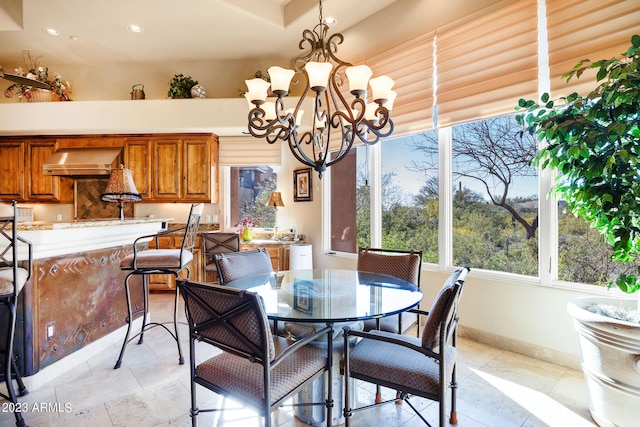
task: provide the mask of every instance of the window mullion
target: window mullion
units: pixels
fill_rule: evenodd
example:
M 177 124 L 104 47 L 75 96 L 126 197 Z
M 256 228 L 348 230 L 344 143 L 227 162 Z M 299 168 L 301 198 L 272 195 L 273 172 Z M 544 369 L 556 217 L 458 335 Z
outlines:
M 367 145 L 370 178 L 369 182 L 370 190 L 370 211 L 371 233 L 371 247 L 382 247 L 382 197 L 381 156 L 381 144 Z
M 445 269 L 451 266 L 453 262 L 453 221 L 452 202 L 453 198 L 452 159 L 452 127 L 448 127 L 438 129 L 438 150 L 439 172 L 439 217 L 438 238 L 439 258 L 438 263 L 441 269 Z

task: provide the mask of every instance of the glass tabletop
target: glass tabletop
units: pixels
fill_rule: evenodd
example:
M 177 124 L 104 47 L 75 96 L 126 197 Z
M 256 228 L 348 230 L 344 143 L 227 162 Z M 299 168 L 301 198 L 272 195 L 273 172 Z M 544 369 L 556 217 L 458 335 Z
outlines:
M 391 276 L 351 270 L 321 269 L 277 272 L 246 277 L 230 282 L 228 286 L 258 293 L 263 299 L 268 317 L 275 320 L 302 322 L 347 322 L 381 317 L 398 313 L 414 306 L 422 300 L 422 293 L 414 284 Z

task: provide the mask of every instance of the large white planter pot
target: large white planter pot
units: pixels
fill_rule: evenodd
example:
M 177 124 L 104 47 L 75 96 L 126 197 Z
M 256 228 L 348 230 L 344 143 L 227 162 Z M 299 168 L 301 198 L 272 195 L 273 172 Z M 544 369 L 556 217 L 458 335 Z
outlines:
M 616 426 L 623 427 L 640 425 L 640 325 L 610 318 L 589 312 L 584 307 L 597 303 L 601 303 L 626 307 L 632 309 L 637 307 L 637 301 L 623 301 L 614 298 L 596 297 L 587 297 L 571 300 L 566 307 L 574 320 L 574 325 L 579 335 L 582 365 L 587 388 L 589 410 L 595 422 L 602 427 Z

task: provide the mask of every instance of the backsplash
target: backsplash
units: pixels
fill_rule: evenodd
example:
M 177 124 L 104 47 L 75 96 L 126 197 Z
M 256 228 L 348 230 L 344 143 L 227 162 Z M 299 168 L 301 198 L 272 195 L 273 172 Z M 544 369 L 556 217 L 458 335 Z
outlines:
M 119 210 L 117 203 L 109 202 L 103 202 L 100 198 L 107 186 L 109 178 L 93 178 L 80 178 L 74 179 L 74 219 L 94 219 L 115 218 L 119 218 Z M 131 218 L 134 214 L 134 207 L 130 202 L 124 205 L 124 214 L 125 218 Z

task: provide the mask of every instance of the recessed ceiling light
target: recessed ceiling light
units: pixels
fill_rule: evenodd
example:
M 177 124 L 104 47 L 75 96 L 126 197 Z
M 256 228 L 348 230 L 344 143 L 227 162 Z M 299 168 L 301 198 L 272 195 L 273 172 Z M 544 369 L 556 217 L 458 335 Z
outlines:
M 60 34 L 56 29 L 50 28 L 46 28 L 42 30 L 47 34 L 51 36 L 59 36 Z
M 128 25 L 127 28 L 130 31 L 136 33 L 142 33 L 143 31 L 143 30 L 140 26 L 131 24 L 132 25 Z
M 337 22 L 338 21 L 334 18 L 332 17 L 328 17 L 324 19 L 325 24 L 329 26 L 334 26 Z
M 68 37 L 70 38 L 69 39 L 73 41 L 75 41 L 79 39 L 77 36 L 72 35 Z

